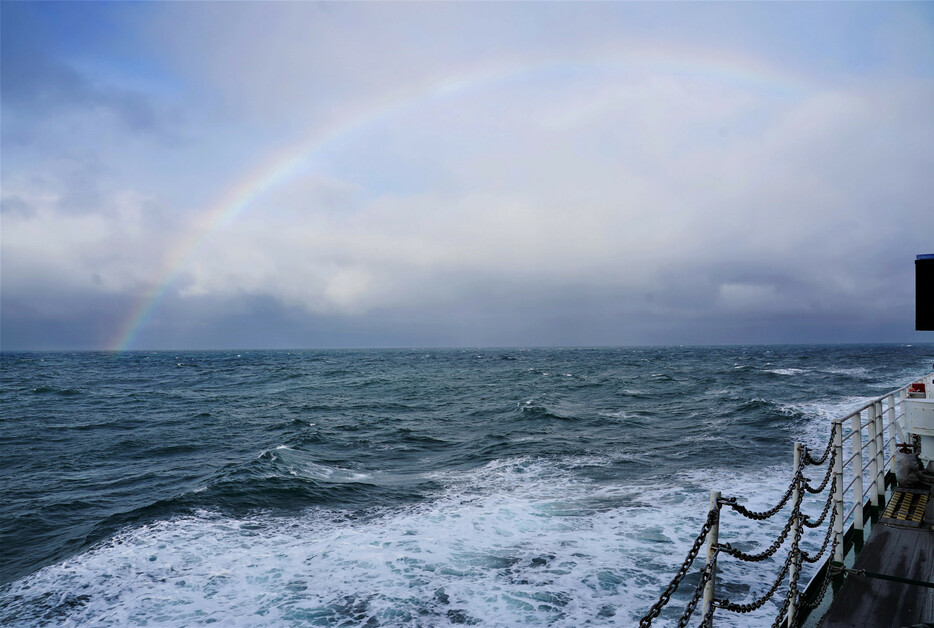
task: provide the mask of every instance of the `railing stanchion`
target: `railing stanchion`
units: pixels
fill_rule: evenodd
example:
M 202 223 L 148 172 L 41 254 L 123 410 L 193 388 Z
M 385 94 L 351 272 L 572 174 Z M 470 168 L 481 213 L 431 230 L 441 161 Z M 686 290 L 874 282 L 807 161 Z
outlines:
M 894 460 L 897 449 L 896 448 L 896 444 L 898 441 L 898 437 L 896 420 L 895 399 L 894 395 L 890 395 L 886 397 L 889 428 L 890 439 L 889 456 L 890 460 Z
M 802 446 L 801 442 L 795 442 L 794 447 L 793 469 L 796 475 L 792 499 L 793 508 L 792 515 L 794 522 L 791 530 L 792 542 L 790 549 L 791 558 L 789 566 L 789 580 L 787 621 L 786 625 L 790 628 L 794 625 L 797 612 L 798 599 L 797 582 L 799 575 L 799 560 L 798 555 L 800 551 L 799 544 L 802 528 L 800 509 L 802 487 L 797 475 L 801 470 Z
M 834 520 L 834 536 L 836 545 L 833 560 L 838 563 L 843 564 L 845 555 L 844 548 L 844 498 L 842 421 L 837 420 L 832 424 L 833 431 L 834 465 L 835 482 L 833 496 L 834 505 L 836 516 Z
M 717 517 L 709 530 L 707 537 L 707 547 L 706 564 L 708 569 L 710 569 L 710 576 L 703 593 L 702 617 L 706 617 L 713 602 L 715 585 L 716 567 L 714 563 L 717 551 L 719 531 L 719 517 Z M 721 491 L 711 491 L 710 496 L 710 510 L 719 509 L 719 500 L 721 496 Z
M 854 528 L 861 537 L 864 527 L 863 504 L 862 459 L 862 442 L 861 413 L 857 412 L 852 415 L 851 424 L 852 433 L 851 440 L 853 455 L 853 471 L 854 475 L 853 486 L 854 518 Z
M 877 480 L 878 498 L 878 504 L 879 508 L 884 508 L 885 504 L 886 487 L 885 478 L 886 473 L 885 466 L 886 459 L 885 452 L 884 419 L 881 400 L 876 400 L 873 405 L 877 426 L 876 431 L 877 449 L 877 466 L 878 476 Z
M 878 498 L 878 476 L 879 472 L 878 465 L 878 456 L 877 426 L 875 408 L 874 404 L 870 404 L 866 409 L 867 413 L 868 443 L 869 469 L 870 488 L 869 491 L 869 500 L 874 507 L 879 507 Z

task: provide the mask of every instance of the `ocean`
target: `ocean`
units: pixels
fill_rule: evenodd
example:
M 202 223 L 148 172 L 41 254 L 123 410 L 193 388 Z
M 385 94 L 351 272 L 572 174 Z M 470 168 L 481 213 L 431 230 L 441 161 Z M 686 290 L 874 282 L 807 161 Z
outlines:
M 757 507 L 776 503 L 789 483 L 793 442 L 799 439 L 820 452 L 828 439 L 830 420 L 933 369 L 934 344 L 536 349 L 459 349 L 73 353 L 1 353 L 0 367 L 0 624 L 7 626 L 188 626 L 215 623 L 226 626 L 632 626 L 651 607 L 679 566 L 705 518 L 711 488 Z M 767 589 L 778 567 L 721 564 L 718 593 L 742 603 Z M 721 538 L 761 549 L 768 545 L 776 528 L 725 515 Z M 777 605 L 743 617 L 717 613 L 717 625 L 770 626 Z M 690 576 L 656 626 L 670 625 L 693 586 Z

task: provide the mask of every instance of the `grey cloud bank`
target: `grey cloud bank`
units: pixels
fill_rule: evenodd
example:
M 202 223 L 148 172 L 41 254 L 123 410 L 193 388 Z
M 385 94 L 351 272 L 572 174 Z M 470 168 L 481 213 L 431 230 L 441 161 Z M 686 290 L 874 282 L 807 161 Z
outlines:
M 517 4 L 223 4 L 4 4 L 2 8 L 2 282 L 0 286 L 0 345 L 3 349 L 184 348 L 828 342 L 907 342 L 931 340 L 913 329 L 913 259 L 934 249 L 929 203 L 934 190 L 934 19 L 930 5 Z

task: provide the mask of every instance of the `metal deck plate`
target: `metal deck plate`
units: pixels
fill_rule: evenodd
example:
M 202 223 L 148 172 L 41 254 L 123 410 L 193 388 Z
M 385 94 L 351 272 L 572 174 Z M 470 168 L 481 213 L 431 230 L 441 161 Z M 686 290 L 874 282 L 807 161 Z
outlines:
M 928 490 L 900 488 L 895 490 L 881 518 L 880 523 L 917 527 L 921 525 L 928 500 Z

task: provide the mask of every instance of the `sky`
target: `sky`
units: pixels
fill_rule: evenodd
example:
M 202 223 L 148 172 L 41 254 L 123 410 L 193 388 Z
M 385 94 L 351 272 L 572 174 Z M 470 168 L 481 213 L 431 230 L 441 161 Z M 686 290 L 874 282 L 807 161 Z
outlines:
M 1 349 L 196 349 L 892 342 L 931 342 L 931 332 L 914 332 L 914 259 L 934 250 L 934 3 L 248 2 L 2 2 L 0 6 L 0 344 Z

